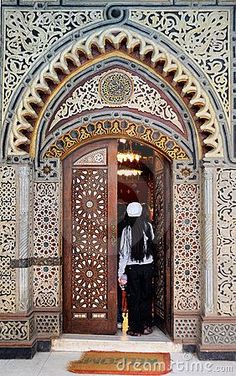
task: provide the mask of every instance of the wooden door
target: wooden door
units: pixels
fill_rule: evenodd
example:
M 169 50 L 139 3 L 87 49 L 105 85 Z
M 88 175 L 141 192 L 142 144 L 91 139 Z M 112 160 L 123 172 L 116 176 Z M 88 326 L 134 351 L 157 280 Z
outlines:
M 67 157 L 63 163 L 64 189 L 64 216 L 63 245 L 64 305 L 63 330 L 68 333 L 111 334 L 116 333 L 117 300 L 116 296 L 117 286 L 117 268 L 116 228 L 117 220 L 116 216 L 117 204 L 117 143 L 115 139 L 101 142 L 96 142 L 80 148 Z
M 171 301 L 172 296 L 171 273 L 171 194 L 171 181 L 170 166 L 168 162 L 160 156 L 154 156 L 154 219 L 155 241 L 155 250 L 156 248 L 154 263 L 155 267 L 154 286 L 154 311 L 155 321 L 158 327 L 164 332 L 172 336 L 172 312 Z

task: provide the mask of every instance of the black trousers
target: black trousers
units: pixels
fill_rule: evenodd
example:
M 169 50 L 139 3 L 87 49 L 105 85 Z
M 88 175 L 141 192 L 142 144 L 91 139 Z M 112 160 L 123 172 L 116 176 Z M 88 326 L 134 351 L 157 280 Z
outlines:
M 139 265 L 130 265 L 126 266 L 127 282 L 127 289 L 128 315 L 128 320 L 129 330 L 142 333 L 145 326 L 152 326 L 152 287 L 153 267 L 153 263 L 149 264 Z

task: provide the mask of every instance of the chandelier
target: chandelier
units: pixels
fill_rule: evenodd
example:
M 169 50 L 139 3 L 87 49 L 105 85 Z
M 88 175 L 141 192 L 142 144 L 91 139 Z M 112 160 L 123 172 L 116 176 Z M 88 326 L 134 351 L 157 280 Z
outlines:
M 124 139 L 120 139 L 120 141 L 123 145 L 124 144 L 129 146 L 123 149 L 126 149 L 117 153 L 117 159 L 119 163 L 125 162 L 129 161 L 132 162 L 136 161 L 137 162 L 141 159 L 141 155 L 136 152 L 133 152 L 131 142 L 126 143 L 126 140 Z
M 142 173 L 142 171 L 137 169 L 131 168 L 126 168 L 128 169 L 122 168 L 117 170 L 117 174 L 120 176 L 130 177 L 135 176 L 140 176 Z
M 117 154 L 117 158 L 118 162 L 122 163 L 123 162 L 129 161 L 131 162 L 136 161 L 138 162 L 140 160 L 141 156 L 140 154 L 135 153 L 127 151 L 128 152 L 118 152 Z
M 127 142 L 126 141 L 125 139 L 120 139 L 120 143 L 123 144 L 123 150 L 119 151 L 117 154 L 117 160 L 120 166 L 119 167 L 116 173 L 120 176 L 131 177 L 136 176 L 140 176 L 142 173 L 142 169 L 141 171 L 138 167 L 138 163 L 141 159 L 141 155 L 137 152 L 133 152 L 132 147 L 131 141 Z

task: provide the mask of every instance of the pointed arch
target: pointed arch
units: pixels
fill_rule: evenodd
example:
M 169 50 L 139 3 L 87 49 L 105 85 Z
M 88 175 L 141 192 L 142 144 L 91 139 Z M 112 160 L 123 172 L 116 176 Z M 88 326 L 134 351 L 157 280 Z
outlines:
M 204 136 L 204 143 L 208 149 L 205 155 L 208 157 L 219 157 L 223 156 L 223 149 L 219 126 L 214 109 L 207 94 L 202 88 L 200 84 L 190 71 L 185 68 L 182 63 L 174 57 L 165 49 L 149 39 L 133 31 L 122 28 L 110 28 L 105 30 L 96 32 L 91 35 L 71 44 L 62 52 L 55 57 L 38 75 L 31 83 L 19 102 L 18 108 L 14 117 L 10 134 L 9 147 L 8 154 L 27 154 L 34 132 L 46 105 L 53 97 L 55 91 L 63 85 L 67 77 L 76 74 L 77 70 L 82 69 L 88 61 L 93 61 L 99 55 L 105 55 L 112 51 L 120 51 L 139 60 L 163 77 L 170 86 L 184 98 L 186 106 L 194 113 L 194 119 Z

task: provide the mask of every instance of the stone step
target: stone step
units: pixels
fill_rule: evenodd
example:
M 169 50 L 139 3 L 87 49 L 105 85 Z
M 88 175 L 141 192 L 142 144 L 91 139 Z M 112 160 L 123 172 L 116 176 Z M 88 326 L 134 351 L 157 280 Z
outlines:
M 172 342 L 170 338 L 169 338 L 159 330 L 155 330 L 152 334 L 139 337 L 131 337 L 121 332 L 115 335 L 94 335 L 72 334 L 64 334 L 60 337 L 52 340 L 52 351 L 61 351 L 65 352 L 70 351 L 88 351 L 92 350 L 99 351 L 114 351 L 137 352 L 182 352 L 182 344 L 176 344 Z

